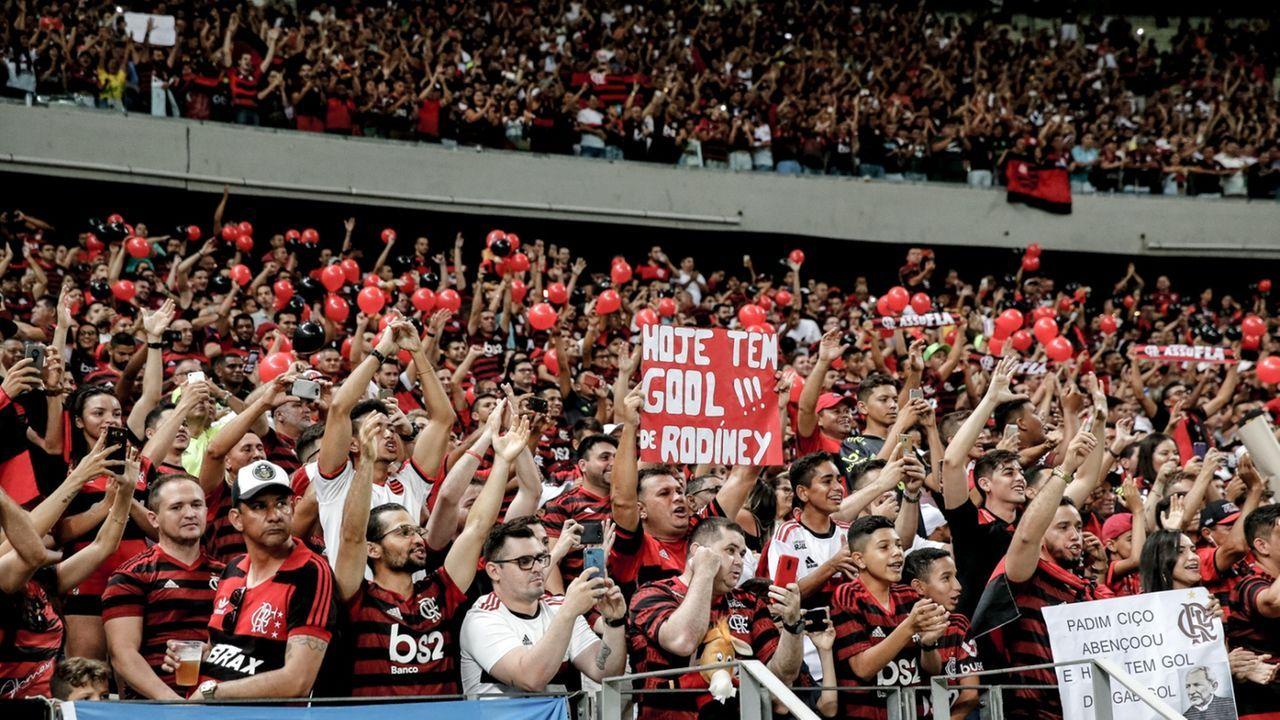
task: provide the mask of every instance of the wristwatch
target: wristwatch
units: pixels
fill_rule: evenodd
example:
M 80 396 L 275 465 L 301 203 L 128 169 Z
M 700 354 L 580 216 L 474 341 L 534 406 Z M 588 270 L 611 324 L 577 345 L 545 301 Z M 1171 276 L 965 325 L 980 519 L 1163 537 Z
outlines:
M 380 364 L 386 362 L 387 357 L 375 347 L 376 348 L 371 349 L 369 354 L 378 360 Z
M 197 689 L 204 700 L 209 700 L 214 699 L 218 685 L 218 681 L 210 679 L 205 681 L 199 685 Z
M 938 642 L 931 643 L 918 642 L 917 644 L 921 650 L 928 651 L 936 650 L 940 647 Z
M 783 624 L 783 628 L 788 632 L 794 635 L 803 634 L 805 627 L 803 616 L 793 624 Z
M 626 622 L 626 615 L 615 619 L 604 618 L 604 622 L 607 627 L 617 628 L 625 626 Z

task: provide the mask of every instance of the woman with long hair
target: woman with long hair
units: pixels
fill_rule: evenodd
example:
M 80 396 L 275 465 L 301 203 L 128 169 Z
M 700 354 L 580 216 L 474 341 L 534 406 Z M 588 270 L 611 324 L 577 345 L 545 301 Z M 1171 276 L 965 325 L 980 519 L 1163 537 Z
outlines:
M 1139 441 L 1137 461 L 1134 474 L 1141 481 L 1140 489 L 1146 489 L 1152 487 L 1160 476 L 1161 472 L 1169 462 L 1178 463 L 1179 456 L 1176 443 L 1171 437 L 1163 433 L 1152 433 Z
M 1200 586 L 1203 580 L 1200 567 L 1200 559 L 1196 552 L 1194 543 L 1189 536 L 1181 532 L 1161 529 L 1149 534 L 1141 550 L 1139 570 L 1142 593 L 1149 593 L 1177 589 L 1185 589 Z

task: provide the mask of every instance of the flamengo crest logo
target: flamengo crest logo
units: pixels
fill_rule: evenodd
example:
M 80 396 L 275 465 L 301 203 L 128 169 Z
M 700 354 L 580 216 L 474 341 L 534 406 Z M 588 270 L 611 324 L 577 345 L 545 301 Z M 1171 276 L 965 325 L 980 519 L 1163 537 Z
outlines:
M 430 622 L 438 622 L 442 616 L 434 597 L 425 597 L 419 601 L 419 614 L 425 619 Z
M 251 626 L 251 632 L 256 633 L 265 633 L 273 620 L 283 615 L 283 613 L 275 608 L 271 603 L 263 601 L 253 613 L 250 618 Z
M 1195 603 L 1184 603 L 1177 619 L 1177 624 L 1179 631 L 1196 645 L 1215 641 L 1217 637 L 1214 631 L 1213 617 L 1206 605 Z

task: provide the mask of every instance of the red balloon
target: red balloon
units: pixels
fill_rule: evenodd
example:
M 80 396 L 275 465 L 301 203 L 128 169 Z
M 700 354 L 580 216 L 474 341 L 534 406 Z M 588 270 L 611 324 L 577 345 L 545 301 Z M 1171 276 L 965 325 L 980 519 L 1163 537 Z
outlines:
M 1266 321 L 1256 315 L 1251 314 L 1244 317 L 1241 326 L 1242 334 L 1247 335 L 1260 336 L 1266 333 L 1267 327 Z
M 400 281 L 399 290 L 406 294 L 411 294 L 417 289 L 417 278 L 414 272 L 410 271 L 407 271 L 401 275 Z
M 552 303 L 558 305 L 562 305 L 566 303 L 568 299 L 568 294 L 566 286 L 560 282 L 552 282 L 545 291 L 547 300 Z
M 1135 298 L 1131 295 L 1129 295 L 1124 297 L 1123 304 L 1126 309 L 1132 309 L 1136 302 Z
M 109 215 L 106 220 L 107 224 L 123 223 L 123 216 L 117 213 L 112 213 L 114 214 Z
M 782 289 L 777 291 L 774 298 L 777 305 L 781 308 L 790 307 L 794 298 L 790 292 L 784 289 Z
M 231 279 L 241 286 L 247 285 L 252 279 L 252 272 L 245 264 L 238 264 L 231 268 L 230 275 Z
M 342 260 L 339 264 L 344 274 L 346 281 L 350 283 L 355 283 L 359 281 L 361 273 L 358 263 L 353 259 L 347 258 Z
M 1241 343 L 1241 348 L 1245 350 L 1255 350 L 1259 348 L 1261 343 L 1261 336 L 1251 335 L 1243 335 Z
M 357 294 L 357 303 L 362 312 L 368 315 L 374 315 L 381 311 L 385 304 L 385 297 L 382 291 L 375 287 L 365 287 Z
M 319 239 L 319 234 L 314 228 L 307 228 L 302 231 L 300 238 L 305 244 L 316 244 Z
M 933 305 L 929 296 L 926 293 L 920 292 L 915 294 L 911 297 L 910 304 L 913 310 L 918 314 L 923 314 L 927 313 L 931 310 Z
M 1275 355 L 1271 355 L 1260 360 L 1257 366 L 1256 371 L 1257 376 L 1262 382 L 1270 384 L 1280 383 L 1280 356 Z
M 528 291 L 527 285 L 521 279 L 513 279 L 510 284 L 510 289 L 512 301 L 516 303 L 522 303 L 526 296 Z
M 321 272 L 321 282 L 324 287 L 331 292 L 335 292 L 341 288 L 346 282 L 346 276 L 341 266 L 333 264 L 324 268 Z
M 1109 335 L 1113 334 L 1117 331 L 1118 325 L 1115 317 L 1108 315 L 1100 317 L 1099 323 L 1099 327 L 1102 333 Z
M 282 352 L 276 352 L 268 355 L 259 363 L 258 370 L 259 380 L 262 384 L 270 382 L 280 375 L 286 372 L 293 366 L 294 358 L 290 353 Z
M 767 312 L 773 308 L 774 302 L 772 298 L 767 295 L 763 294 L 756 299 L 755 303 Z
M 513 253 L 510 257 L 505 260 L 506 272 L 513 272 L 517 273 L 526 272 L 530 269 L 531 264 L 526 254 L 521 253 Z
M 254 245 L 252 236 L 247 234 L 241 234 L 236 238 L 235 243 L 238 250 L 243 253 L 248 253 L 252 251 Z
M 534 304 L 528 312 L 528 317 L 529 323 L 534 329 L 539 331 L 546 330 L 554 326 L 558 318 L 558 314 L 552 305 L 545 302 Z
M 291 241 L 301 241 L 301 234 L 298 230 L 294 229 L 288 229 L 284 235 L 286 240 Z
M 1054 337 L 1045 344 L 1045 351 L 1047 356 L 1051 359 L 1057 362 L 1064 362 L 1071 358 L 1073 354 L 1073 349 L 1071 344 L 1066 338 L 1059 336 Z
M 274 294 L 277 300 L 283 299 L 286 302 L 293 297 L 295 290 L 290 280 L 286 279 L 280 279 L 274 283 L 273 288 Z
M 603 291 L 597 299 L 595 309 L 597 315 L 605 315 L 610 314 L 618 310 L 621 305 L 621 298 L 615 290 L 608 289 Z
M 412 294 L 411 299 L 412 304 L 419 312 L 429 312 L 436 306 L 436 294 L 429 288 L 420 288 Z
M 613 263 L 610 276 L 612 281 L 615 286 L 620 286 L 630 281 L 633 275 L 633 271 L 630 265 L 624 260 L 618 260 Z
M 658 314 L 662 317 L 671 317 L 675 315 L 677 311 L 677 305 L 673 298 L 663 298 L 659 300 L 657 308 Z
M 659 318 L 656 312 L 649 308 L 643 308 L 636 313 L 635 319 L 637 326 L 641 328 L 658 323 Z
M 553 375 L 558 375 L 559 371 L 558 352 L 554 349 L 549 349 L 543 356 L 543 366 Z
M 200 228 L 195 225 L 191 225 L 186 228 L 187 240 L 194 242 L 200 240 L 202 234 Z
M 889 290 L 886 294 L 890 308 L 896 313 L 899 313 L 909 305 L 910 301 L 910 294 L 904 287 L 896 286 Z
M 461 299 L 457 291 L 451 288 L 448 288 L 437 293 L 436 303 L 439 308 L 448 310 L 455 313 L 461 308 Z
M 1088 296 L 1088 291 L 1084 288 L 1078 288 L 1074 294 L 1074 300 L 1078 303 L 1084 303 Z
M 767 334 L 772 334 L 776 332 L 776 330 L 773 325 L 767 322 L 763 322 L 746 328 L 748 332 Z
M 254 230 L 252 224 L 247 221 L 241 221 L 237 226 L 238 230 L 241 235 L 252 235 Z
M 1004 311 L 996 318 L 995 323 L 996 329 L 1002 332 L 1007 337 L 1023 326 L 1024 319 L 1022 313 L 1015 308 L 1009 308 Z
M 1059 336 L 1059 329 L 1056 321 L 1051 318 L 1042 318 L 1037 320 L 1033 328 L 1035 336 L 1041 343 L 1047 346 L 1049 342 Z
M 1028 272 L 1035 272 L 1039 270 L 1040 266 L 1040 257 L 1027 255 L 1023 257 L 1021 266 L 1023 271 Z
M 1025 256 L 1038 258 L 1041 254 L 1042 248 L 1038 243 L 1033 243 L 1026 247 Z
M 111 290 L 114 297 L 120 301 L 126 302 L 132 299 L 136 293 L 136 289 L 133 282 L 129 280 L 119 280 L 111 285 Z
M 86 233 L 86 248 L 91 252 L 99 252 L 105 249 L 105 244 L 93 233 Z
M 888 297 L 889 296 L 885 295 L 879 297 L 876 303 L 876 308 L 878 313 L 883 316 L 889 316 L 895 314 L 889 302 Z
M 1032 311 L 1032 318 L 1033 322 L 1045 318 L 1054 318 L 1055 312 L 1052 307 L 1046 306 L 1041 306 Z
M 1012 344 L 1015 349 L 1019 351 L 1027 351 L 1032 345 L 1034 340 L 1030 331 L 1023 329 L 1012 334 Z
M 1072 307 L 1072 299 L 1067 297 L 1063 297 L 1059 300 L 1058 307 L 1060 312 L 1064 314 L 1069 313 Z
M 234 242 L 240 234 L 238 226 L 233 223 L 228 223 L 223 225 L 220 231 L 221 238 L 228 243 Z
M 489 232 L 486 237 L 486 247 L 491 247 L 493 243 L 500 239 L 505 239 L 506 235 L 503 231 L 495 229 Z
M 125 245 L 127 251 L 130 256 L 140 259 L 148 257 L 151 253 L 151 247 L 149 242 L 143 237 L 134 236 L 127 239 Z
M 1263 279 L 1258 282 L 1258 289 L 1260 293 L 1265 294 L 1269 293 L 1272 287 L 1272 281 L 1269 279 Z
M 744 328 L 753 325 L 758 325 L 766 321 L 766 313 L 764 309 L 757 305 L 749 303 L 744 305 L 738 310 L 737 317 L 739 322 Z
M 288 354 L 292 354 L 293 348 L 291 340 L 287 337 L 280 335 L 277 346 L 279 352 Z
M 514 233 L 507 233 L 506 238 L 510 244 L 512 250 L 514 251 L 520 247 L 520 240 L 518 236 Z
M 396 232 L 390 228 L 385 228 L 381 233 L 381 238 L 385 245 L 395 241 L 396 237 Z
M 990 337 L 988 340 L 988 352 L 990 355 L 999 356 L 1003 353 L 1005 339 L 996 337 Z
M 799 249 L 794 249 L 789 254 L 789 260 L 793 263 L 799 265 L 804 263 L 805 255 L 803 251 Z
M 346 300 L 339 296 L 332 294 L 328 294 L 325 299 L 324 310 L 325 317 L 334 322 L 339 323 L 344 323 L 349 316 L 350 308 Z

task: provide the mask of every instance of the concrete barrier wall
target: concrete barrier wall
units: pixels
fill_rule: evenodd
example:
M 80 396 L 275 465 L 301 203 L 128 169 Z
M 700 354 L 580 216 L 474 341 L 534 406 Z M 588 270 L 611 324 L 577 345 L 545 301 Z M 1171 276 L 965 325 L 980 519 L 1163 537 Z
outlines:
M 1003 193 L 949 185 L 868 183 L 857 179 L 724 172 L 487 150 L 447 149 L 436 145 L 389 142 L 110 113 L 74 108 L 0 105 L 0 170 L 211 191 L 230 183 L 239 193 L 461 212 L 620 223 L 721 232 L 741 231 L 905 244 L 1020 247 L 1036 241 L 1046 248 L 1118 254 L 1280 258 L 1280 202 L 1136 196 L 1079 196 L 1071 216 L 1057 216 L 1005 202 Z

